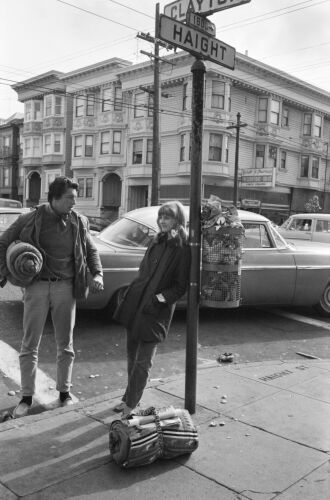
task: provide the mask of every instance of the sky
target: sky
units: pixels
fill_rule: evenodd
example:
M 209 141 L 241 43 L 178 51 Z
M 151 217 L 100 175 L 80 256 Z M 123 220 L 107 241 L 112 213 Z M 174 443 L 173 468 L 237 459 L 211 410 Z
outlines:
M 152 0 L 0 0 L 0 118 L 6 119 L 15 113 L 23 111 L 23 104 L 18 102 L 16 92 L 11 89 L 11 85 L 52 70 L 68 72 L 115 57 L 126 59 L 135 63 L 149 59 L 139 51 L 152 52 L 154 46 L 136 37 L 139 32 L 154 34 L 156 1 Z M 208 19 L 216 25 L 216 38 L 234 47 L 237 51 L 283 71 L 330 92 L 330 0 L 252 0 L 248 3 L 211 14 Z M 166 6 L 174 1 L 159 1 L 161 14 Z M 159 55 L 168 53 L 164 48 Z

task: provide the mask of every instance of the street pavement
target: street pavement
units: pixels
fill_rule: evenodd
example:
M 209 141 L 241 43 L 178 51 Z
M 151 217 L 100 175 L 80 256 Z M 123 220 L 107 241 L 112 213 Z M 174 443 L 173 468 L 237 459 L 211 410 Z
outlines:
M 0 423 L 0 499 L 56 500 L 73 499 L 114 500 L 195 499 L 204 498 L 226 500 L 250 499 L 255 500 L 328 500 L 330 496 L 330 361 L 303 359 L 284 362 L 278 361 L 240 364 L 212 363 L 198 368 L 196 413 L 192 416 L 199 434 L 199 448 L 191 454 L 170 460 L 159 460 L 148 466 L 132 469 L 121 469 L 111 458 L 108 445 L 109 424 L 118 417 L 111 409 L 120 400 L 121 390 L 66 407 L 42 412 L 20 419 Z M 149 384 L 143 397 L 142 406 L 164 407 L 170 405 L 179 408 L 184 408 L 185 376 L 156 380 Z M 7 391 L 6 383 L 4 378 L 0 390 Z

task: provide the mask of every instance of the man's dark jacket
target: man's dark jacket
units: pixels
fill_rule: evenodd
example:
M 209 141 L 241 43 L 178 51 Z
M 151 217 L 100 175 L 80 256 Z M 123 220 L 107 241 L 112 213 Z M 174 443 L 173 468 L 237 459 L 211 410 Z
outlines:
M 88 230 L 88 221 L 86 217 L 71 210 L 71 220 L 73 235 L 74 271 L 73 295 L 78 299 L 84 298 L 88 295 L 87 272 L 87 267 L 93 276 L 97 274 L 102 274 L 102 267 L 98 251 L 94 243 Z M 42 218 L 47 205 L 40 205 L 34 210 L 20 216 L 0 237 L 0 277 L 6 277 L 10 274 L 6 264 L 6 253 L 7 249 L 12 242 L 18 240 L 34 245 L 39 249 L 45 260 L 45 254 L 40 244 L 39 240 Z

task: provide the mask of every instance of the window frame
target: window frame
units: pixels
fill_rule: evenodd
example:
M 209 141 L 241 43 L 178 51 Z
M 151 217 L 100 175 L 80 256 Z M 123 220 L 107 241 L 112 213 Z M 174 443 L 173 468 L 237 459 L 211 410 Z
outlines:
M 147 138 L 146 149 L 146 164 L 152 164 L 153 158 L 153 139 Z M 150 146 L 151 144 L 151 148 Z
M 211 92 L 211 108 L 216 109 L 220 109 L 224 110 L 225 108 L 225 82 L 224 82 L 217 80 L 212 80 L 211 85 L 212 85 Z M 222 91 L 220 91 L 221 89 L 222 87 Z
M 112 154 L 121 154 L 122 146 L 122 131 L 120 130 L 113 130 L 112 137 Z M 116 139 L 116 135 L 119 135 L 119 139 Z
M 208 161 L 222 162 L 223 139 L 223 135 L 218 133 L 213 133 L 212 131 L 209 135 L 209 144 L 208 157 Z M 220 143 L 220 145 L 216 144 L 216 139 L 219 139 Z
M 132 142 L 132 164 L 135 165 L 139 165 L 143 163 L 143 139 L 134 139 Z M 136 147 L 139 142 L 141 145 L 141 149 L 136 149 Z

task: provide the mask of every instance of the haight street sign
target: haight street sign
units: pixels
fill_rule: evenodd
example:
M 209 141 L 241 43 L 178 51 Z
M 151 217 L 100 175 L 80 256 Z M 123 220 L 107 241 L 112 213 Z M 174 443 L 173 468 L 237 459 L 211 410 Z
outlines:
M 248 3 L 252 0 L 177 0 L 167 4 L 164 8 L 164 14 L 175 19 L 182 21 L 186 20 L 186 14 L 188 9 L 193 11 L 193 12 L 205 15 L 209 15 L 219 11 L 244 4 Z
M 234 69 L 236 52 L 234 48 L 215 38 L 209 35 L 166 16 L 160 14 L 159 37 L 160 39 L 173 45 L 179 47 L 188 52 L 212 61 L 230 69 Z

